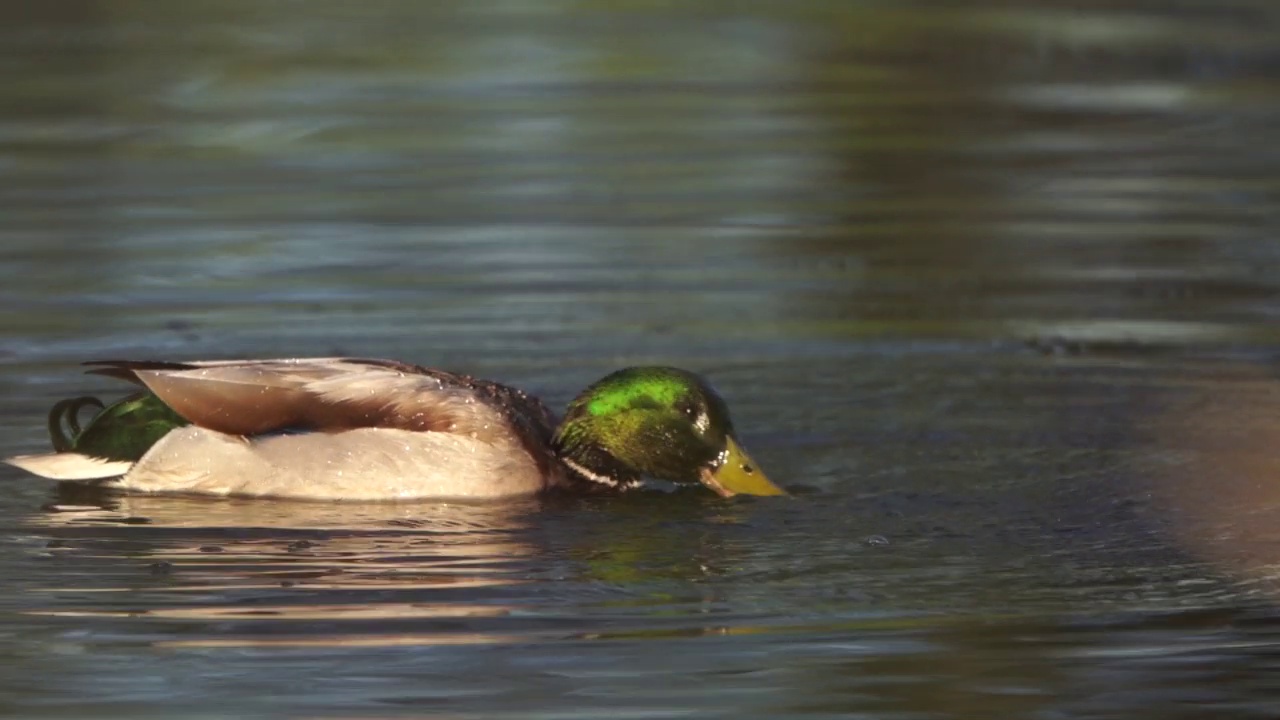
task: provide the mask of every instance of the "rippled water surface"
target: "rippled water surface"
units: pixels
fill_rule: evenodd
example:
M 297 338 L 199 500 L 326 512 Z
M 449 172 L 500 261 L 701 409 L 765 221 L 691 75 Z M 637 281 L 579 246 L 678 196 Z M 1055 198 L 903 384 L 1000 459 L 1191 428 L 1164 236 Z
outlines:
M 1277 383 L 1280 303 L 1280 11 L 1269 2 L 1105 3 L 648 2 L 336 3 L 163 2 L 30 4 L 0 9 L 0 455 L 42 451 L 48 405 L 71 394 L 112 392 L 110 380 L 80 376 L 77 361 L 100 357 L 195 358 L 353 354 L 399 358 L 517 383 L 560 407 L 588 382 L 623 364 L 668 363 L 705 372 L 727 397 L 747 447 L 794 498 L 721 500 L 702 492 L 480 504 L 351 505 L 129 496 L 46 484 L 0 467 L 0 713 L 12 716 L 586 718 L 739 717 L 992 718 L 1273 718 L 1280 698 L 1280 387 Z

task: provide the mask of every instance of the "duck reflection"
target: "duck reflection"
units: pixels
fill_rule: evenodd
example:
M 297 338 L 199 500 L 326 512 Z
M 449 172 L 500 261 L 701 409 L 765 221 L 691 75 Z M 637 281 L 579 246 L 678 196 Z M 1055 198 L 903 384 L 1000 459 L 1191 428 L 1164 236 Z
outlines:
M 513 639 L 483 620 L 504 617 L 521 610 L 508 588 L 525 582 L 523 561 L 541 552 L 528 530 L 530 515 L 538 508 L 536 501 L 498 504 L 338 504 L 123 495 L 80 487 L 59 487 L 53 500 L 28 522 L 29 530 L 52 537 L 44 551 L 55 561 L 74 566 L 77 571 L 59 574 L 76 585 L 36 589 L 59 601 L 27 612 L 34 614 L 84 618 L 141 618 L 165 624 L 185 623 L 184 631 L 157 644 L 183 646 L 284 646 L 446 644 L 504 642 Z M 66 598 L 80 600 L 69 607 Z
M 36 588 L 30 614 L 71 618 L 80 623 L 143 622 L 154 644 L 171 647 L 281 647 L 455 645 L 724 633 L 745 621 L 730 614 L 721 577 L 740 571 L 749 562 L 754 502 L 727 502 L 710 495 L 644 493 L 614 498 L 546 498 L 497 503 L 326 503 L 127 495 L 69 484 L 58 488 L 50 502 L 26 523 L 42 553 L 63 567 L 53 574 L 60 583 Z

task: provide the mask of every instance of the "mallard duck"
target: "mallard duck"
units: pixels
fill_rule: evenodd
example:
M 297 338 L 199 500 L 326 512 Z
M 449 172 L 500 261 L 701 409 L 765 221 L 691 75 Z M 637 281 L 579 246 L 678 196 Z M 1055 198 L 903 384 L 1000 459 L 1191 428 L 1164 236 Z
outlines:
M 100 480 L 118 477 L 118 487 L 132 491 L 322 499 L 370 500 L 514 496 L 559 489 L 574 491 L 619 491 L 638 487 L 644 477 L 705 486 L 723 496 L 786 494 L 765 476 L 736 441 L 725 402 L 700 376 L 672 367 L 630 367 L 605 376 L 574 398 L 560 423 L 539 399 L 503 384 L 396 361 L 346 358 L 186 362 L 98 361 L 89 372 L 133 382 L 143 389 L 108 406 L 89 396 L 58 402 L 48 415 L 54 453 L 11 457 L 5 461 L 37 475 L 60 480 Z M 81 429 L 77 416 L 89 406 L 103 408 Z

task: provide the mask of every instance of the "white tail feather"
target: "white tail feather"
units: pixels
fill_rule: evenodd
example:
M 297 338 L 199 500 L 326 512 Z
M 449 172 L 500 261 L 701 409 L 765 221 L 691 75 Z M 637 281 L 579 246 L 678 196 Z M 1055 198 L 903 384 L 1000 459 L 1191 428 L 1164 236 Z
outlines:
M 117 477 L 127 472 L 134 464 L 129 461 L 111 461 L 71 452 L 13 456 L 2 461 L 44 478 L 69 481 L 80 480 L 90 480 Z

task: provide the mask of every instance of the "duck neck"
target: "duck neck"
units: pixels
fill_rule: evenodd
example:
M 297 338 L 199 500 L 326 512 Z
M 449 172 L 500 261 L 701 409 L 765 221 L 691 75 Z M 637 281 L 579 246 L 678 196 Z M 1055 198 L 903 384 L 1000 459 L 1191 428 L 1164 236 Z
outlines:
M 591 470 L 573 458 L 562 456 L 560 459 L 571 479 L 576 483 L 590 490 L 606 492 L 623 491 L 634 489 L 640 485 L 641 481 L 638 477 L 626 478 L 619 478 Z

